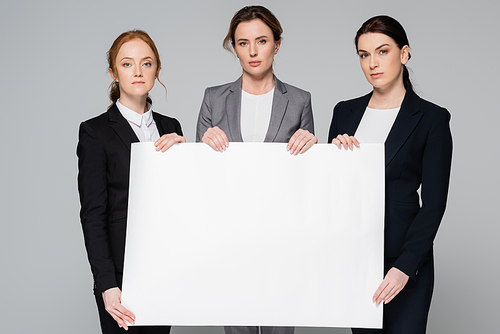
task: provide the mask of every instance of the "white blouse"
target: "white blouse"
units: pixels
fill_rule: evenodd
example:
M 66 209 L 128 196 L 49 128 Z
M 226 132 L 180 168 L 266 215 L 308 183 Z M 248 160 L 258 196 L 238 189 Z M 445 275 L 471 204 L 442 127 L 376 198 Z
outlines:
M 253 95 L 242 90 L 241 109 L 241 133 L 244 142 L 264 142 L 265 136 L 266 136 L 270 121 L 274 94 L 274 88 L 267 93 L 260 95 Z
M 354 136 L 360 143 L 384 143 L 387 138 L 396 118 L 400 108 L 390 109 L 372 109 L 367 107 Z

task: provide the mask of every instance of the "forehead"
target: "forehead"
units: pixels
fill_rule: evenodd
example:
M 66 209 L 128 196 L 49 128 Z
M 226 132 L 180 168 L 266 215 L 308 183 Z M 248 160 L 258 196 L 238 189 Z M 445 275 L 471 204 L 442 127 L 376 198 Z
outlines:
M 263 21 L 259 19 L 255 19 L 250 21 L 246 21 L 239 23 L 235 31 L 235 39 L 237 40 L 242 38 L 245 39 L 250 39 L 262 36 L 272 37 L 273 35 L 271 30 L 268 25 L 263 22 Z
M 367 33 L 362 35 L 361 35 L 358 40 L 358 49 L 366 50 L 370 49 L 374 49 L 377 48 L 382 45 L 387 44 L 391 46 L 395 46 L 396 44 L 394 40 L 390 37 L 384 34 L 380 33 Z
M 140 39 L 133 39 L 123 44 L 120 48 L 118 54 L 118 58 L 125 57 L 139 57 L 143 58 L 146 57 L 150 57 L 154 58 L 154 53 L 150 46 L 147 43 Z

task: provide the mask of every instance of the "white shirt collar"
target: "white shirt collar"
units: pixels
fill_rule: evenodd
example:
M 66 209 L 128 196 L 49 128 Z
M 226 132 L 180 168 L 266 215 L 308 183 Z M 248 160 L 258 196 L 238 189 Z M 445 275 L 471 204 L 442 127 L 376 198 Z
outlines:
M 147 104 L 148 111 L 143 114 L 142 115 L 128 108 L 121 104 L 118 99 L 117 103 L 116 104 L 120 112 L 123 116 L 126 119 L 130 122 L 135 124 L 140 127 L 142 123 L 143 118 L 144 118 L 145 124 L 149 127 L 153 121 L 152 108 L 151 104 Z

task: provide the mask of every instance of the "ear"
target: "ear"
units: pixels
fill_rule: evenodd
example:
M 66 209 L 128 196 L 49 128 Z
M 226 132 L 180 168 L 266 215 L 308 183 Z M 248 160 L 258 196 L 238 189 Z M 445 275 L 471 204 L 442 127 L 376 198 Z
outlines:
M 408 62 L 409 58 L 409 47 L 410 46 L 406 45 L 401 49 L 401 63 L 404 65 Z
M 275 42 L 275 46 L 274 55 L 276 55 L 280 47 L 281 43 L 281 39 Z
M 109 73 L 113 80 L 117 82 L 118 82 L 118 76 L 116 75 L 115 74 L 111 68 L 109 68 Z

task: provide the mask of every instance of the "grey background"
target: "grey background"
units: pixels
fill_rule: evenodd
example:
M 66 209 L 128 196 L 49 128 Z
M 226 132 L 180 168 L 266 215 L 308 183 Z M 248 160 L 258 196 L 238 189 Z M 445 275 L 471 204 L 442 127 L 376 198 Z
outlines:
M 220 46 L 233 13 L 248 3 L 243 1 L 200 0 L 170 1 L 2 1 L 0 6 L 1 56 L 0 66 L 1 154 L 0 310 L 3 333 L 99 333 L 98 318 L 92 294 L 92 280 L 84 248 L 78 214 L 79 205 L 76 187 L 77 162 L 75 152 L 79 122 L 105 111 L 108 104 L 107 88 L 111 80 L 107 74 L 105 54 L 114 39 L 123 31 L 138 28 L 148 31 L 159 48 L 163 63 L 161 78 L 168 88 L 168 98 L 160 84 L 153 89 L 154 109 L 180 120 L 188 142 L 194 141 L 196 119 L 205 87 L 236 80 L 241 71 L 238 61 Z M 495 331 L 499 313 L 499 292 L 496 282 L 499 276 L 498 214 L 494 214 L 499 189 L 498 136 L 499 109 L 495 100 L 499 90 L 498 4 L 487 0 L 469 2 L 445 1 L 281 1 L 262 1 L 276 14 L 284 28 L 283 43 L 275 62 L 275 72 L 280 79 L 312 92 L 317 137 L 325 143 L 333 106 L 340 100 L 365 94 L 370 88 L 359 67 L 352 40 L 362 22 L 378 13 L 392 15 L 402 23 L 408 33 L 413 58 L 409 62 L 417 92 L 423 97 L 448 108 L 452 114 L 452 129 L 455 146 L 448 208 L 436 241 L 436 282 L 428 329 L 428 333 L 482 333 Z M 221 328 L 175 327 L 172 333 L 223 333 Z M 346 329 L 299 328 L 296 333 L 349 333 Z

